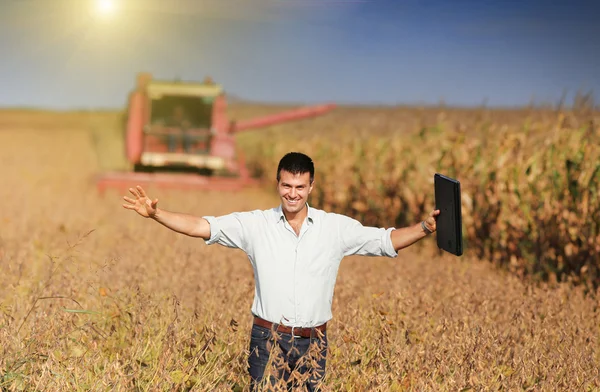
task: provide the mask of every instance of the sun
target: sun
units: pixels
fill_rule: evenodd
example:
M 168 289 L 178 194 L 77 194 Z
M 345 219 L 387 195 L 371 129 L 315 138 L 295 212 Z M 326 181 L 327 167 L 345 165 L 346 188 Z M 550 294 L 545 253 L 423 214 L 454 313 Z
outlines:
M 113 0 L 96 0 L 96 12 L 101 15 L 109 15 L 114 13 L 116 8 L 115 1 Z

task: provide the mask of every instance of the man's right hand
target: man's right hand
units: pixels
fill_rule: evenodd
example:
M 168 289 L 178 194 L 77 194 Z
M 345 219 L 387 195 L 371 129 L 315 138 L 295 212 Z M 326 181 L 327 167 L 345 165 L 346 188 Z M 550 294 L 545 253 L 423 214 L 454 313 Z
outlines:
M 157 212 L 157 208 L 158 198 L 153 201 L 148 197 L 142 187 L 138 185 L 135 189 L 129 187 L 129 191 L 136 197 L 133 199 L 124 195 L 123 199 L 130 204 L 123 204 L 124 208 L 133 210 L 142 216 L 148 218 L 153 218 Z

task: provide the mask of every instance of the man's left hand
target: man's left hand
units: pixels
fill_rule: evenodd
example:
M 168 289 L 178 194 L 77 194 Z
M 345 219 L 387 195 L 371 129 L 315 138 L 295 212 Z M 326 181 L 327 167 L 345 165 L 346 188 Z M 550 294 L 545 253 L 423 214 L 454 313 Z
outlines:
M 437 228 L 437 218 L 440 214 L 440 210 L 439 209 L 437 210 L 433 210 L 429 215 L 425 221 L 424 221 L 426 226 L 431 232 L 435 232 Z

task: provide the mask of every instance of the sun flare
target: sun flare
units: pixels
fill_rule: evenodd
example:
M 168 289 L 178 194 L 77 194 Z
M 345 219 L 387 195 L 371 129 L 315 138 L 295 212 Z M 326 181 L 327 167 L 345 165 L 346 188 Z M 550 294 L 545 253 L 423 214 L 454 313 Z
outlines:
M 116 9 L 115 1 L 113 0 L 97 0 L 96 3 L 96 9 L 97 13 L 104 16 L 105 15 L 109 15 L 114 13 Z

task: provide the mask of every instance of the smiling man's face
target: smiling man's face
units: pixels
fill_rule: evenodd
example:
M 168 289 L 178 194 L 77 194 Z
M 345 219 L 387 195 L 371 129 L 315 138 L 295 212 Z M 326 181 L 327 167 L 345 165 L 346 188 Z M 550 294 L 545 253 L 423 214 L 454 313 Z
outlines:
M 293 174 L 285 170 L 281 170 L 280 177 L 277 187 L 284 212 L 291 214 L 295 214 L 303 209 L 313 186 L 310 182 L 310 173 Z

